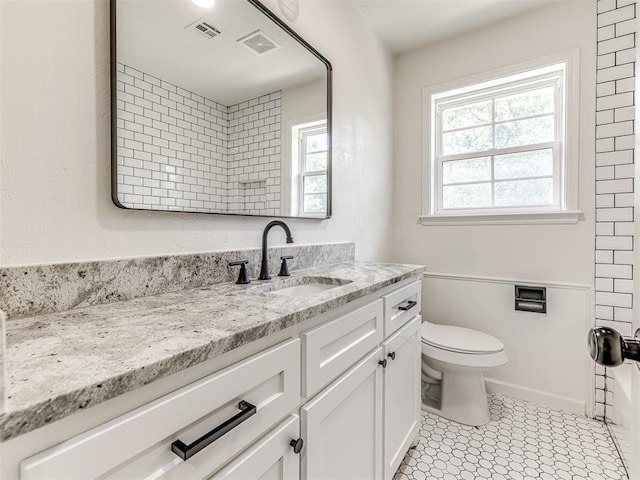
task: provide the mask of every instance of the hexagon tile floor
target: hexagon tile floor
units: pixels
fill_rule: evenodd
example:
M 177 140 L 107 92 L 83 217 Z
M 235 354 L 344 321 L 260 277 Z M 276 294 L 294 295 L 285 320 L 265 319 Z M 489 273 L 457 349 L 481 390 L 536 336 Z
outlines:
M 480 428 L 466 426 L 423 412 L 419 445 L 408 452 L 393 480 L 473 480 L 478 479 L 511 480 L 539 479 L 544 480 L 626 480 L 627 476 L 617 451 L 603 424 L 586 418 L 496 394 L 489 394 L 492 421 Z

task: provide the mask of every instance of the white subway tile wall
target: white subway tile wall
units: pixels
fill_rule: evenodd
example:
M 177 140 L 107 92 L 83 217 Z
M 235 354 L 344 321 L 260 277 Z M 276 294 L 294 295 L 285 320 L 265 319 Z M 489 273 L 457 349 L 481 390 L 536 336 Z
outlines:
M 636 0 L 598 0 L 597 7 L 598 44 L 597 49 L 596 125 L 596 252 L 595 256 L 596 324 L 610 326 L 629 336 L 631 332 L 631 316 L 633 300 L 633 257 L 634 243 L 633 230 L 634 210 L 633 205 L 634 175 L 635 61 L 635 35 Z M 598 419 L 612 420 L 613 398 L 612 378 L 606 368 L 595 366 L 595 414 Z
M 229 107 L 228 166 L 229 177 L 230 213 L 263 214 L 275 215 L 280 213 L 281 147 L 281 92 L 279 91 Z
M 142 209 L 270 215 L 280 214 L 280 128 L 281 91 L 275 92 L 235 105 L 225 106 L 118 62 L 117 67 L 117 126 L 118 200 L 127 207 Z

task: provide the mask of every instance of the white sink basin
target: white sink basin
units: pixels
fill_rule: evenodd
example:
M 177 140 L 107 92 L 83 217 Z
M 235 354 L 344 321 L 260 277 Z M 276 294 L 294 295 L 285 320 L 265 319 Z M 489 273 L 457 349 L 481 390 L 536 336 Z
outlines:
M 278 295 L 290 297 L 303 297 L 319 293 L 351 283 L 351 281 L 337 278 L 325 277 L 305 276 L 297 277 L 284 278 L 277 280 L 275 279 L 261 285 L 256 285 L 250 289 L 260 294 Z
M 328 290 L 336 287 L 340 285 L 325 284 L 316 283 L 312 284 L 299 285 L 281 289 L 271 292 L 274 294 L 293 297 L 297 297 L 310 295 Z

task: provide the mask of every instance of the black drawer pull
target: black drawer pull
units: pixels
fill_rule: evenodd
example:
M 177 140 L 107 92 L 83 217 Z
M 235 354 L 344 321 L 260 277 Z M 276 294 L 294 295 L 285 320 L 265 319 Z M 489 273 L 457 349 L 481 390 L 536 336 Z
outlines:
M 183 460 L 187 460 L 206 447 L 230 431 L 255 414 L 257 410 L 255 406 L 245 401 L 239 401 L 239 407 L 242 411 L 221 424 L 189 445 L 179 440 L 174 441 L 171 446 L 171 450 Z
M 408 301 L 404 304 L 400 304 L 397 308 L 400 310 L 407 311 L 416 306 L 418 302 L 414 301 Z

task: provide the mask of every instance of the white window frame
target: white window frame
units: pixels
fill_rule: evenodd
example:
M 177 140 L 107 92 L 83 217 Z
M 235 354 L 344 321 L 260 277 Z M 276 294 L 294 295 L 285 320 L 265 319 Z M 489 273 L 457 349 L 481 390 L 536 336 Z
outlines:
M 326 116 L 325 114 L 315 114 L 291 120 L 287 124 L 287 131 L 288 137 L 286 141 L 289 146 L 289 161 L 286 169 L 283 167 L 283 186 L 290 194 L 286 196 L 287 204 L 283 209 L 289 216 L 303 216 L 309 218 L 317 217 L 320 218 L 326 218 L 327 212 L 304 213 L 303 208 L 303 197 L 304 175 L 318 175 L 323 174 L 328 177 L 328 171 L 308 173 L 304 173 L 304 158 L 302 154 L 301 132 L 311 129 L 317 129 L 323 127 L 326 131 L 328 127 Z
M 529 223 L 576 223 L 583 215 L 578 209 L 578 141 L 579 123 L 578 100 L 578 67 L 579 51 L 575 49 L 544 58 L 423 89 L 423 208 L 420 222 L 424 225 L 445 225 Z M 500 148 L 460 155 L 440 156 L 442 135 L 440 122 L 435 120 L 443 108 L 461 104 L 473 102 L 499 95 L 506 95 L 531 88 L 531 84 L 542 86 L 554 85 L 563 91 L 565 95 L 556 95 L 556 129 L 554 141 L 523 147 Z M 554 156 L 554 196 L 552 205 L 450 209 L 442 209 L 442 162 L 453 160 L 539 149 L 552 148 Z
M 327 177 L 328 173 L 327 169 L 319 171 L 307 172 L 305 168 L 306 162 L 304 151 L 304 143 L 306 136 L 322 133 L 326 135 L 328 130 L 326 121 L 321 124 L 306 126 L 301 127 L 298 132 L 299 150 L 299 165 L 298 169 L 299 173 L 299 188 L 298 186 L 299 196 L 300 214 L 307 216 L 326 216 L 327 212 L 326 209 L 321 212 L 306 212 L 304 209 L 304 198 L 305 194 L 304 189 L 304 182 L 307 177 L 322 176 Z M 327 190 L 324 194 L 327 198 L 327 206 L 328 204 L 328 178 L 327 181 Z

